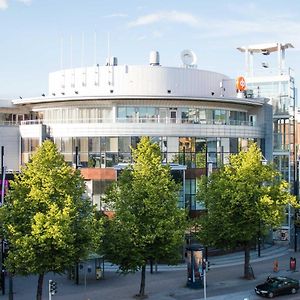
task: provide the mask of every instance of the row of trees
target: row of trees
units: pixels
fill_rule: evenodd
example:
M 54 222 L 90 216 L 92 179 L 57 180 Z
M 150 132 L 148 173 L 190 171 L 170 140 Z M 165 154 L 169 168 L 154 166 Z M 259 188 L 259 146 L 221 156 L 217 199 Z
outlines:
M 101 218 L 85 194 L 85 185 L 79 171 L 67 165 L 54 144 L 49 140 L 45 141 L 33 156 L 31 161 L 24 167 L 11 184 L 11 189 L 5 197 L 5 203 L 0 210 L 1 237 L 8 241 L 9 247 L 8 255 L 5 260 L 5 267 L 11 275 L 26 275 L 33 274 L 38 275 L 38 281 L 36 299 L 41 300 L 44 274 L 49 272 L 62 273 L 85 258 L 92 251 L 104 254 L 108 260 L 119 265 L 121 271 L 125 273 L 142 270 L 141 283 L 139 295 L 143 298 L 145 291 L 145 269 L 147 261 L 151 260 L 155 261 L 163 260 L 170 263 L 178 261 L 178 249 L 183 243 L 186 220 L 185 212 L 177 207 L 179 186 L 175 183 L 171 176 L 169 167 L 161 165 L 161 155 L 158 145 L 152 144 L 148 138 L 144 138 L 133 153 L 134 165 L 123 171 L 117 183 L 113 184 L 106 195 L 106 201 L 115 211 L 114 219 Z
M 106 259 L 118 265 L 121 272 L 126 273 L 141 270 L 141 280 L 139 296 L 143 297 L 145 293 L 146 262 L 163 261 L 171 264 L 179 261 L 180 249 L 184 242 L 184 233 L 189 224 L 186 212 L 178 207 L 178 194 L 180 188 L 171 177 L 170 167 L 161 164 L 161 154 L 159 146 L 145 136 L 132 152 L 134 164 L 123 170 L 118 180 L 110 187 L 105 196 L 105 200 L 115 212 L 113 219 L 101 218 L 85 194 L 84 182 L 79 172 L 66 164 L 62 156 L 51 141 L 45 141 L 11 184 L 11 189 L 5 199 L 5 203 L 0 210 L 0 217 L 2 238 L 9 242 L 9 250 L 4 267 L 12 274 L 28 275 L 33 274 L 38 275 L 37 300 L 41 300 L 44 274 L 51 272 L 61 273 L 87 256 L 90 251 L 105 254 Z M 229 164 L 200 182 L 198 198 L 206 205 L 207 213 L 200 221 L 199 239 L 207 246 L 213 245 L 221 248 L 239 246 L 244 246 L 246 255 L 244 276 L 248 279 L 249 249 L 257 235 L 258 230 L 263 231 L 280 224 L 286 204 L 296 205 L 295 198 L 288 193 L 286 184 L 272 166 L 263 166 L 260 161 L 262 157 L 260 152 L 254 144 L 248 151 L 232 156 Z

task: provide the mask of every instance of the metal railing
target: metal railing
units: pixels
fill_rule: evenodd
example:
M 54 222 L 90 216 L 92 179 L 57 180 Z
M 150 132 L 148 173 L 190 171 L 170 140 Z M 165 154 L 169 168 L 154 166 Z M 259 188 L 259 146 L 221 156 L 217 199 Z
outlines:
M 163 118 L 159 118 L 117 118 L 115 123 L 146 123 L 151 124 L 149 123 L 164 124 L 184 124 L 207 125 L 223 125 L 244 126 L 256 126 L 253 122 L 248 121 L 234 120 L 215 120 L 211 119 L 205 120 L 191 120 L 183 119 Z M 113 120 L 110 118 L 83 118 L 81 119 L 49 119 L 41 120 L 43 119 L 21 121 L 21 125 L 27 125 L 48 124 L 60 124 L 89 123 L 113 123 Z

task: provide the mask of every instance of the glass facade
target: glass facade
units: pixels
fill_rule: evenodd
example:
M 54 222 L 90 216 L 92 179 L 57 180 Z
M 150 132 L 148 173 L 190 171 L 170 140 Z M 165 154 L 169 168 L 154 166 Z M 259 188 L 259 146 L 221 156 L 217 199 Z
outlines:
M 194 137 L 175 137 L 157 136 L 152 138 L 153 141 L 159 144 L 162 154 L 162 161 L 166 163 L 173 163 L 186 166 L 188 170 L 185 180 L 185 186 L 180 195 L 179 205 L 194 210 L 203 209 L 196 201 L 196 183 L 199 177 L 207 172 L 208 164 L 211 164 L 212 168 L 218 168 L 228 161 L 229 155 L 237 152 L 248 146 L 250 142 L 256 141 L 260 145 L 261 141 L 257 140 L 241 138 L 216 138 Z M 62 138 L 53 138 L 58 149 L 70 165 L 75 163 L 76 148 L 78 148 L 79 160 L 79 167 L 86 168 L 104 168 L 113 167 L 121 163 L 131 163 L 131 147 L 135 148 L 140 140 L 140 136 L 118 137 L 84 137 Z M 22 163 L 28 162 L 31 155 L 39 143 L 39 139 L 26 138 L 22 138 Z M 182 171 L 172 171 L 172 174 L 177 181 L 183 183 L 183 175 Z
M 248 115 L 246 111 L 237 111 L 221 109 L 190 108 L 186 107 L 173 109 L 168 108 L 150 107 L 136 107 L 125 106 L 123 107 L 117 107 L 117 122 L 124 122 L 128 123 L 132 122 L 137 123 L 149 123 L 153 122 L 158 123 L 174 123 L 205 124 L 228 125 L 254 125 L 250 122 L 248 122 Z
M 248 88 L 254 90 L 254 95 L 269 98 L 273 108 L 273 160 L 276 166 L 283 176 L 283 178 L 291 184 L 291 191 L 295 191 L 293 185 L 295 181 L 295 168 L 296 166 L 295 149 L 295 92 L 294 79 L 291 77 L 283 77 L 278 80 L 272 80 L 261 82 L 248 83 Z

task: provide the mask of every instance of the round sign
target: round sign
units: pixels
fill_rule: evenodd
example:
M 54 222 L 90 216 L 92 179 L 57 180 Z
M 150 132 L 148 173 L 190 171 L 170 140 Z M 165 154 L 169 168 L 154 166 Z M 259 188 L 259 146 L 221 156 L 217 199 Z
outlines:
M 239 76 L 236 80 L 236 89 L 239 91 L 244 91 L 246 88 L 246 84 L 245 80 L 243 76 Z

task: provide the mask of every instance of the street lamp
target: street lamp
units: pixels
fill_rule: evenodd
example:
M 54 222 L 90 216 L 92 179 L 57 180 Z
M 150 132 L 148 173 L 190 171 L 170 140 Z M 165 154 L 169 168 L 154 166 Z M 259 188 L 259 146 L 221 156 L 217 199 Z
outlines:
M 258 257 L 262 256 L 261 255 L 261 222 L 259 219 L 259 223 L 258 238 Z M 267 161 L 264 156 L 262 156 L 261 163 L 263 166 L 267 165 Z

